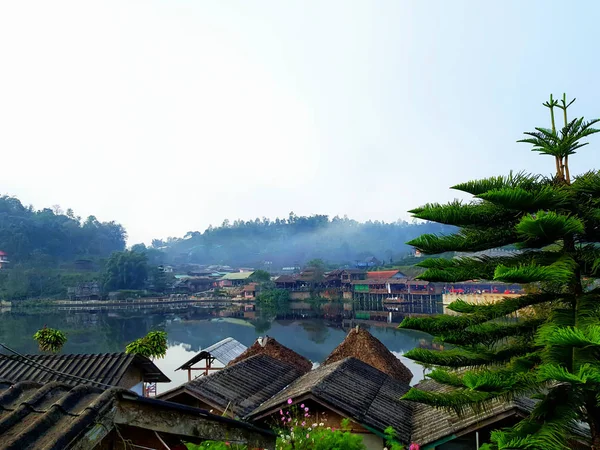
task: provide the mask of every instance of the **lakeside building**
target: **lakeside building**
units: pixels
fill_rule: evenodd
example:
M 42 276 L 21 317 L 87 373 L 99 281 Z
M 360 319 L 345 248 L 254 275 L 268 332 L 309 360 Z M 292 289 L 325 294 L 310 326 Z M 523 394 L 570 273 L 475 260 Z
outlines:
M 5 252 L 0 250 L 0 269 L 2 269 L 4 267 L 9 263 L 8 256 Z
M 254 272 L 255 271 L 247 270 L 249 271 L 227 273 L 227 274 L 220 278 L 215 282 L 215 287 L 236 287 L 245 285 Z

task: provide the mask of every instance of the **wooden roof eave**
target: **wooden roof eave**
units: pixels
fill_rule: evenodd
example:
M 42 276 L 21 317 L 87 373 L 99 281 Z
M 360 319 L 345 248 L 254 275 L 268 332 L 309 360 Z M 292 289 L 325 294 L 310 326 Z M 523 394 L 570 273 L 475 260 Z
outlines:
M 315 396 L 312 391 L 294 399 L 291 405 L 288 405 L 287 402 L 282 402 L 266 410 L 253 418 L 251 413 L 245 417 L 252 421 L 263 419 L 275 413 L 280 409 L 288 408 L 295 405 L 305 402 L 307 400 L 311 400 L 341 417 L 345 417 L 351 420 L 372 433 L 380 437 L 385 438 L 385 433 L 362 423 L 361 419 L 356 417 L 352 417 L 348 414 L 324 401 Z

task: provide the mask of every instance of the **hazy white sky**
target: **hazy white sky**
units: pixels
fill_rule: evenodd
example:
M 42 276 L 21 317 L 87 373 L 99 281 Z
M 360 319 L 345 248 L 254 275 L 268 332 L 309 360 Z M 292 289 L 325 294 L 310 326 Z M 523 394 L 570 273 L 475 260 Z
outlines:
M 451 200 L 456 194 L 447 187 L 467 179 L 507 173 L 510 169 L 551 173 L 554 162 L 529 151 L 527 145 L 514 143 L 523 131 L 548 124 L 547 113 L 541 104 L 551 92 L 579 97 L 573 112 L 590 118 L 600 116 L 598 47 L 600 3 L 592 1 L 423 1 L 278 0 L 268 1 L 21 1 L 0 2 L 0 194 L 14 195 L 37 208 L 58 204 L 81 215 L 122 222 L 128 231 L 131 243 L 184 234 L 229 220 L 319 213 L 389 221 L 408 217 L 405 211 L 426 202 Z M 600 162 L 599 142 L 583 149 L 572 161 L 574 174 Z

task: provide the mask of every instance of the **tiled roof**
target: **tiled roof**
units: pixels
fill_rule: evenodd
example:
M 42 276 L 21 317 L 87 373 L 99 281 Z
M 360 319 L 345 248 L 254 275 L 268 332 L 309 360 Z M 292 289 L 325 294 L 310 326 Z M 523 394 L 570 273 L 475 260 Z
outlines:
M 289 275 L 281 275 L 274 281 L 277 283 L 292 283 L 296 282 L 297 278 L 293 276 Z
M 184 364 L 175 370 L 188 369 L 201 360 L 210 357 L 214 357 L 223 364 L 226 365 L 231 361 L 241 355 L 246 349 L 248 348 L 230 336 L 204 349 Z
M 413 376 L 412 372 L 393 354 L 389 351 L 387 347 L 365 329 L 356 327 L 349 332 L 343 342 L 338 345 L 326 359 L 323 363 L 323 365 L 334 363 L 348 357 L 354 357 L 370 365 L 394 378 L 398 381 L 409 384 Z
M 62 450 L 66 448 L 95 421 L 98 414 L 109 407 L 114 399 L 115 393 L 122 390 L 116 387 L 105 391 L 86 385 L 74 387 L 55 382 L 43 384 L 27 381 L 14 384 L 5 380 L 0 380 L 0 449 L 39 450 Z
M 229 362 L 229 365 L 236 364 L 245 359 L 255 355 L 262 354 L 267 355 L 273 358 L 296 366 L 302 373 L 306 373 L 312 369 L 312 364 L 310 360 L 290 349 L 284 346 L 272 337 L 266 336 L 264 338 L 260 338 L 251 346 L 243 352 L 240 356 Z
M 57 382 L 41 383 L 27 381 L 16 383 L 0 379 L 0 450 L 64 450 L 76 446 L 81 449 L 96 448 L 89 440 L 97 444 L 117 425 L 129 425 L 148 430 L 153 436 L 157 431 L 163 434 L 163 438 L 172 442 L 171 448 L 181 444 L 181 438 L 192 440 L 205 431 L 210 431 L 212 435 L 239 437 L 256 441 L 257 437 L 265 437 L 274 444 L 273 432 L 259 429 L 247 423 L 211 414 L 204 410 L 162 401 L 140 397 L 130 391 L 120 388 L 104 390 L 87 385 L 72 386 Z M 166 411 L 178 421 L 176 427 L 164 421 Z M 136 448 L 139 442 L 131 442 L 131 447 Z
M 355 358 L 347 358 L 335 363 L 319 367 L 306 374 L 294 382 L 288 387 L 264 403 L 248 416 L 251 420 L 266 416 L 286 405 L 288 399 L 299 400 L 312 396 L 320 402 L 329 405 L 354 421 L 382 433 L 388 426 L 392 426 L 398 433 L 398 439 L 404 444 L 410 443 L 412 406 L 409 402 L 401 401 L 400 397 L 410 389 L 407 384 L 398 382 L 386 374 Z
M 18 356 L 0 354 L 0 379 L 6 379 L 16 381 L 30 381 L 43 382 L 58 381 L 72 385 L 81 383 L 76 379 L 59 375 L 53 372 L 58 372 L 112 386 L 118 385 L 121 379 L 131 365 L 133 365 L 142 371 L 144 381 L 153 382 L 166 382 L 170 381 L 151 360 L 142 356 L 124 353 L 112 353 L 110 354 L 80 354 L 38 355 L 23 355 L 28 359 L 26 360 Z
M 240 417 L 245 416 L 261 404 L 298 378 L 304 373 L 295 366 L 283 361 L 277 360 L 266 355 L 256 355 L 204 377 L 200 377 L 162 394 L 157 397 L 167 400 L 182 393 L 187 393 L 221 410 L 227 409 Z

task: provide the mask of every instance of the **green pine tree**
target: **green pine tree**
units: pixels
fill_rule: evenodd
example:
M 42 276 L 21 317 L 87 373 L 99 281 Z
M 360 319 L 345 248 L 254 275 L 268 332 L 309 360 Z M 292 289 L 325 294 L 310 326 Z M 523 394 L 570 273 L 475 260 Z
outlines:
M 419 264 L 427 270 L 418 278 L 435 282 L 457 282 L 476 279 L 526 284 L 528 293 L 518 298 L 506 298 L 494 304 L 474 305 L 458 299 L 448 309 L 460 314 L 405 319 L 399 327 L 428 332 L 453 348 L 440 351 L 414 349 L 405 356 L 435 368 L 428 377 L 455 388 L 445 394 L 411 389 L 404 399 L 456 411 L 460 414 L 479 410 L 496 399 L 508 400 L 523 395 L 539 399 L 531 415 L 512 428 L 494 432 L 488 449 L 552 449 L 569 448 L 574 422 L 581 421 L 589 424 L 593 449 L 600 450 L 600 289 L 596 283 L 600 274 L 600 171 L 593 170 L 571 179 L 569 157 L 586 144 L 581 140 L 598 131 L 592 127 L 600 119 L 587 122 L 582 119 L 568 120 L 567 111 L 573 102 L 567 103 L 565 95 L 560 101 L 551 98 L 545 105 L 551 114 L 551 128 L 537 128 L 521 141 L 533 144 L 533 150 L 554 157 L 556 174 L 552 177 L 520 173 L 463 183 L 452 188 L 473 195 L 473 201 L 466 203 L 457 201 L 447 204 L 429 204 L 411 211 L 416 218 L 460 227 L 457 233 L 445 236 L 423 235 L 408 243 L 426 254 L 440 254 L 446 252 L 474 252 L 508 246 L 519 250 L 502 257 L 481 257 L 430 258 Z M 560 130 L 556 125 L 557 119 L 565 124 Z

